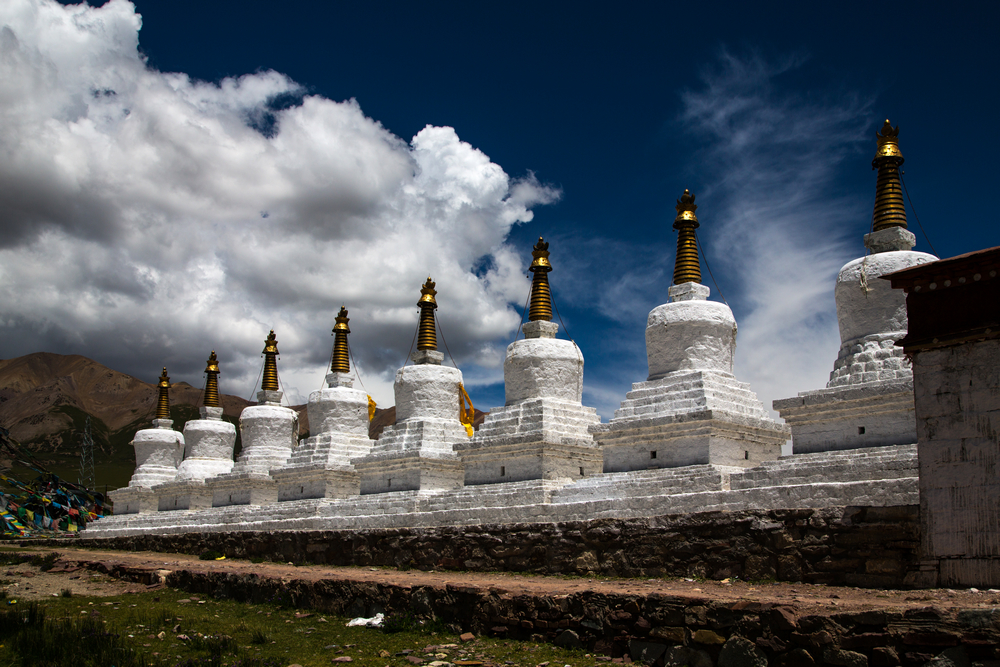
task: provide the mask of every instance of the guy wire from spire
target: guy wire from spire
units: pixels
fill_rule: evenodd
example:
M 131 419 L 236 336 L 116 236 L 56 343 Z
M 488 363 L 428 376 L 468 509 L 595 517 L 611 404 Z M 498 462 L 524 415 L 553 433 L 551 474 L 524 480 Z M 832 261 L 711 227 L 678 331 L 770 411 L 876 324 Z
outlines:
M 940 256 L 932 244 L 921 223 L 911 199 L 908 193 L 908 189 L 906 187 L 905 181 L 903 178 L 904 172 L 901 168 L 899 171 L 901 184 L 903 185 L 904 191 L 910 204 L 910 207 L 917 221 L 923 235 L 935 256 Z
M 522 311 L 522 315 L 512 343 L 516 341 L 521 332 L 523 324 L 524 317 L 527 312 L 529 301 L 530 303 L 532 283 L 529 281 L 529 288 L 525 303 Z
M 552 305 L 555 310 L 560 323 L 569 340 L 573 343 L 578 355 L 578 357 L 582 357 L 579 346 L 575 341 L 568 332 L 568 329 L 562 319 L 557 306 L 555 300 L 552 296 L 550 290 L 550 301 Z
M 251 395 L 247 398 L 248 402 L 253 400 L 252 399 L 255 391 L 258 385 L 264 366 L 264 362 L 262 362 L 258 376 L 251 390 Z
M 419 314 L 418 315 L 418 320 L 417 325 L 414 331 L 413 339 L 412 339 L 410 348 L 408 352 L 405 360 L 403 366 L 405 366 L 407 362 L 411 361 L 410 357 L 412 353 L 414 343 L 415 343 L 420 326 Z M 418 313 L 422 312 L 422 309 L 418 308 Z
M 449 349 L 445 338 L 443 333 L 443 329 L 441 326 L 436 314 L 436 310 L 435 308 L 434 316 L 438 331 L 440 332 L 441 338 L 444 343 L 449 356 L 451 359 L 454 367 L 457 369 L 458 367 Z
M 354 368 L 355 372 L 363 390 L 368 393 L 363 383 L 359 369 L 359 368 L 353 356 L 353 351 L 349 342 L 349 340 L 347 345 L 352 364 Z
M 706 254 L 695 229 L 695 239 L 700 253 L 705 262 L 706 267 L 720 297 L 727 306 L 729 305 L 724 296 L 711 270 Z

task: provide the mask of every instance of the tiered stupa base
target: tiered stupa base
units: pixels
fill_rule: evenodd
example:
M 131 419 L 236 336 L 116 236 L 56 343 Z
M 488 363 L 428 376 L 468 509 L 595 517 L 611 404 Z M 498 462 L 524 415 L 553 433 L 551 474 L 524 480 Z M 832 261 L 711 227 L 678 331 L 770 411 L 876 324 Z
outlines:
M 588 431 L 589 427 L 601 423 L 595 409 L 570 402 L 541 398 L 492 409 L 473 440 L 455 445 L 464 465 L 464 484 L 472 485 L 516 482 L 539 479 L 566 483 L 601 472 L 603 464 L 601 452 Z
M 294 410 L 280 406 L 282 392 L 261 390 L 258 394 L 259 405 L 245 408 L 240 418 L 243 449 L 230 473 L 214 477 L 206 481 L 206 486 L 212 491 L 212 506 L 217 507 L 229 505 L 259 505 L 277 502 L 278 485 L 270 475 L 271 470 L 284 466 L 290 457 L 295 446 L 298 432 L 298 417 Z
M 138 465 L 127 487 L 108 494 L 115 505 L 116 513 L 125 514 L 157 511 L 158 505 L 157 495 L 152 489 L 157 486 L 175 480 L 184 450 L 184 438 L 182 434 L 172 429 L 172 419 L 154 419 L 153 424 L 154 428 L 139 430 L 132 441 Z
M 900 227 L 891 227 L 865 236 L 865 245 L 874 253 L 847 263 L 838 274 L 836 297 L 842 343 L 827 388 L 800 393 L 795 397 L 773 401 L 773 406 L 791 427 L 794 453 L 804 453 L 884 446 L 914 444 L 917 440 L 911 367 L 902 350 L 894 343 L 906 334 L 907 316 L 904 295 L 879 276 L 938 259 L 930 254 L 910 251 L 915 242 L 914 234 Z
M 234 464 L 232 457 L 236 435 L 235 428 L 231 423 L 222 420 L 223 409 L 219 407 L 201 407 L 201 419 L 188 421 L 184 428 L 186 454 L 178 469 L 174 481 L 163 483 L 154 488 L 157 498 L 159 511 L 201 509 L 212 507 L 212 490 L 205 485 L 204 480 L 231 472 Z
M 360 493 L 364 495 L 402 491 L 418 491 L 422 493 L 436 493 L 461 488 L 464 478 L 462 465 L 452 446 L 469 439 L 465 429 L 458 419 L 458 387 L 462 380 L 462 373 L 456 368 L 442 367 L 443 354 L 434 350 L 419 350 L 411 356 L 416 365 L 399 368 L 394 384 L 397 422 L 385 429 L 368 455 L 350 460 L 360 476 Z
M 158 511 L 158 496 L 149 487 L 125 487 L 109 493 L 109 497 L 114 504 L 114 515 L 123 515 L 154 512 Z
M 399 423 L 385 429 L 369 455 L 351 461 L 360 476 L 360 494 L 384 493 L 400 491 L 417 491 L 433 493 L 460 488 L 463 484 L 464 474 L 461 460 L 451 451 L 453 444 L 468 440 L 468 436 L 463 426 L 455 419 L 426 419 Z
M 656 380 L 635 383 L 610 423 L 596 425 L 590 429 L 604 451 L 604 473 L 709 464 L 728 467 L 749 468 L 778 457 L 789 435 L 788 427 L 769 419 L 761 403 L 746 383 L 739 382 L 730 374 L 718 371 L 701 370 L 697 371 L 676 371 Z

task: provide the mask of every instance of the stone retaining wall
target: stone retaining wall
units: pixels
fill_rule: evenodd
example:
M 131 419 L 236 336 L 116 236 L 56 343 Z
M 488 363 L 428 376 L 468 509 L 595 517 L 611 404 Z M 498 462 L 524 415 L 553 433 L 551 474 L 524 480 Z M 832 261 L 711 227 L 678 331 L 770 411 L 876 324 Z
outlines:
M 79 538 L 80 546 L 197 554 L 213 549 L 229 556 L 299 563 L 556 574 L 597 573 L 612 576 L 673 576 L 791 581 L 882 588 L 907 587 L 907 572 L 916 570 L 919 539 L 918 506 L 903 506 L 713 512 L 634 519 L 600 519 L 576 522 L 329 531 L 260 531 L 133 536 L 97 539 Z
M 930 606 L 899 611 L 872 610 L 856 612 L 810 613 L 792 606 L 742 600 L 734 603 L 687 596 L 604 594 L 584 591 L 563 596 L 512 595 L 498 588 L 483 589 L 471 586 L 403 586 L 343 580 L 285 580 L 219 572 L 180 570 L 165 575 L 165 584 L 190 592 L 254 603 L 278 601 L 295 608 L 308 608 L 349 617 L 407 613 L 419 619 L 440 620 L 458 632 L 551 642 L 570 647 L 583 648 L 616 663 L 631 661 L 663 667 L 794 667 L 817 664 L 855 667 L 971 665 L 975 667 L 997 667 L 1000 663 L 1000 608 L 946 609 Z M 97 562 L 84 564 L 120 578 L 147 583 L 159 582 L 163 572 Z

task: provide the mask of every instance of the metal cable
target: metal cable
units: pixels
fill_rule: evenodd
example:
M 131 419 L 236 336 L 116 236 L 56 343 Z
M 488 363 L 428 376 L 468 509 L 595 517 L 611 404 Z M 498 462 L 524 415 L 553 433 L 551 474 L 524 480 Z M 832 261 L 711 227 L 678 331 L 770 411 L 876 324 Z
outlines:
M 908 201 L 909 201 L 911 210 L 919 226 L 924 237 L 935 256 L 941 257 L 940 256 L 930 241 L 930 240 L 925 231 L 913 205 L 904 181 L 902 177 L 904 172 L 901 170 L 899 171 L 900 177 L 900 181 L 902 184 Z
M 454 367 L 457 369 L 457 364 L 454 359 L 449 349 L 439 320 L 436 313 L 436 308 L 434 311 L 435 320 L 437 328 L 440 333 L 443 344 L 444 343 L 447 352 L 452 361 Z
M 417 326 L 415 329 L 413 337 L 411 341 L 411 345 L 403 365 L 404 367 L 409 360 L 410 362 L 410 355 L 412 354 L 413 346 L 416 340 L 420 325 L 419 314 L 418 319 Z
M 727 306 L 729 306 L 728 302 L 725 298 L 712 272 L 705 252 L 695 229 L 695 239 L 700 253 L 705 262 L 706 267 L 720 297 Z

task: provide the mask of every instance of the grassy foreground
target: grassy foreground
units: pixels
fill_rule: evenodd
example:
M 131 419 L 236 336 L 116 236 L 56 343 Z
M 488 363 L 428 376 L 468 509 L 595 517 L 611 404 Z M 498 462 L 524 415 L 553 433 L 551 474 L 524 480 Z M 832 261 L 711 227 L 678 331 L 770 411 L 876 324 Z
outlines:
M 438 625 L 418 626 L 407 616 L 389 617 L 394 632 L 358 627 L 344 627 L 348 619 L 272 604 L 248 604 L 189 595 L 171 588 L 107 598 L 54 597 L 39 604 L 6 599 L 0 612 L 0 665 L 43 667 L 112 667 L 167 666 L 286 667 L 293 664 L 309 667 L 347 663 L 361 667 L 449 667 L 479 666 L 530 667 L 541 665 L 584 667 L 597 664 L 597 659 L 580 651 L 566 650 L 546 644 L 479 638 L 463 643 L 455 634 Z

